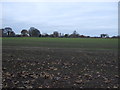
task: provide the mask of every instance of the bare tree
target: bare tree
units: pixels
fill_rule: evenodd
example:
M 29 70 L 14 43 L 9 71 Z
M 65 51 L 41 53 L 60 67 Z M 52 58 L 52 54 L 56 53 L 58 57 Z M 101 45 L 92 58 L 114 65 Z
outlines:
M 72 37 L 79 37 L 79 34 L 75 31 L 77 30 L 73 31 L 73 33 L 69 36 Z

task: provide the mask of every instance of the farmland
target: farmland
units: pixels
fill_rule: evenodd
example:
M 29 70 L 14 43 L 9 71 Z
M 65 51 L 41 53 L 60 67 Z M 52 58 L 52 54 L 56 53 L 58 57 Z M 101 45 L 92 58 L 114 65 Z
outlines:
M 2 38 L 2 58 L 3 82 L 3 88 L 117 88 L 118 86 L 118 39 L 98 38 L 46 38 L 24 37 L 8 37 L 10 38 L 4 37 L 6 38 Z

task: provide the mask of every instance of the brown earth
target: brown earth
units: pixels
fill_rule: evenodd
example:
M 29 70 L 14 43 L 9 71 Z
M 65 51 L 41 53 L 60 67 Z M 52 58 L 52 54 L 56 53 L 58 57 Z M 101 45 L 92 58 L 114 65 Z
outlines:
M 69 49 L 65 48 L 64 49 L 56 48 L 44 48 L 36 47 L 32 48 L 28 47 L 3 47 L 2 56 L 3 60 L 2 60 L 3 80 L 2 78 L 3 84 L 3 88 L 118 88 L 118 54 L 116 49 L 116 51 L 112 50 L 93 50 L 77 49 L 73 48 Z

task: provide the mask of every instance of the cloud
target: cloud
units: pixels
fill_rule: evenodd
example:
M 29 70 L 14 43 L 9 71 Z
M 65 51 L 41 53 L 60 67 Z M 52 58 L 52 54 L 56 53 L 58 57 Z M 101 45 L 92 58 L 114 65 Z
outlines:
M 50 33 L 54 31 L 54 30 L 58 30 L 59 32 L 68 33 L 72 33 L 73 30 L 77 29 L 78 32 L 81 33 L 92 35 L 94 34 L 97 35 L 101 33 L 106 33 L 113 35 L 116 35 L 117 29 L 117 15 L 118 17 L 117 3 L 109 2 L 100 2 L 102 3 L 94 2 L 83 2 L 71 3 L 59 2 L 61 3 L 54 2 L 50 2 L 42 3 L 44 2 L 36 3 L 22 3 L 10 2 L 12 3 L 7 2 L 5 3 L 3 3 L 3 26 L 12 26 L 10 27 L 14 28 L 15 32 L 17 33 L 21 32 L 19 31 L 24 28 L 29 29 L 29 27 L 33 26 L 40 29 L 43 32 Z M 110 33 L 108 32 L 112 32 L 112 34 Z
M 119 0 L 25 0 L 27 1 L 21 0 L 1 0 L 1 2 L 119 2 Z

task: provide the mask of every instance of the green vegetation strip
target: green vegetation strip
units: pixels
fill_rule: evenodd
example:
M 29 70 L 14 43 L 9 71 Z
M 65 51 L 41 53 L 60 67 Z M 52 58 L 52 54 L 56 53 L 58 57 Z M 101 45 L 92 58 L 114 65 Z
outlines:
M 118 39 L 98 38 L 48 38 L 32 37 L 6 37 L 2 38 L 2 43 L 3 47 L 6 46 L 10 46 L 25 47 L 40 47 L 55 48 L 78 48 L 93 49 L 118 49 Z

